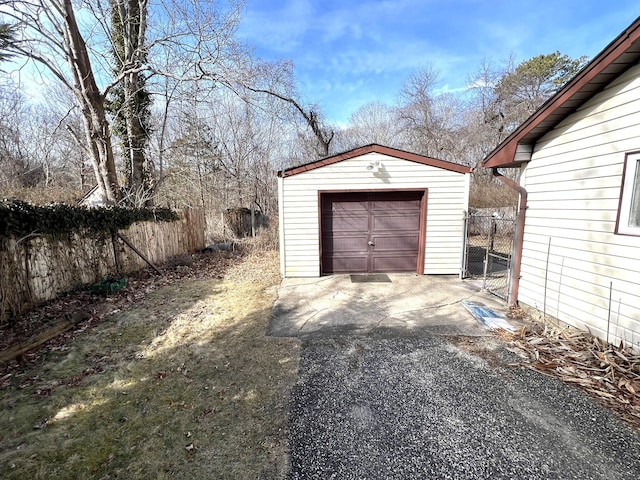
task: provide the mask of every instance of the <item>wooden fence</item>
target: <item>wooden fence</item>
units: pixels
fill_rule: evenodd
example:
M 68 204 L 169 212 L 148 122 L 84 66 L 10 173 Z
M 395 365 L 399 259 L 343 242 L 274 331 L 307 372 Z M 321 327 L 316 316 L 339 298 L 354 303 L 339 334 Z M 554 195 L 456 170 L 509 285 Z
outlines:
M 117 235 L 88 233 L 71 234 L 70 238 L 58 239 L 45 236 L 32 236 L 22 239 L 11 238 L 0 243 L 0 321 L 6 321 L 15 315 L 40 303 L 54 298 L 61 294 L 85 285 L 91 285 L 109 277 L 119 277 L 146 267 L 145 261 L 129 247 Z M 203 248 L 205 227 L 204 212 L 200 210 L 188 210 L 180 213 L 180 220 L 172 222 L 140 222 L 118 232 L 122 235 L 152 263 L 160 265 L 172 257 L 196 251 Z

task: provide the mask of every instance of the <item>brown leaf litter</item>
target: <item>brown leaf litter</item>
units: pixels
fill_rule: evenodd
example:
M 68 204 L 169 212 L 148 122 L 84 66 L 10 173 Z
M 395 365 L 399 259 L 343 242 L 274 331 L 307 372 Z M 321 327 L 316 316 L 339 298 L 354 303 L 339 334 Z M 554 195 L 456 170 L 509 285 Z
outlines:
M 562 328 L 552 325 L 533 324 L 520 328 L 514 335 L 503 331 L 500 336 L 513 342 L 515 346 L 511 350 L 528 358 L 528 362 L 520 364 L 557 378 L 583 389 L 635 427 L 640 427 L 640 355 L 622 344 L 616 346 L 608 343 L 589 333 L 571 328 Z
M 19 363 L 13 362 L 0 364 L 0 387 L 1 389 L 17 367 L 38 363 L 43 353 L 49 350 L 64 350 L 68 342 L 78 334 L 97 325 L 105 318 L 114 313 L 123 311 L 145 298 L 147 294 L 179 280 L 190 278 L 223 278 L 226 273 L 243 255 L 242 248 L 234 252 L 207 252 L 181 255 L 172 259 L 162 267 L 162 275 L 157 274 L 149 268 L 127 275 L 127 283 L 124 288 L 107 296 L 93 291 L 89 288 L 77 290 L 57 298 L 8 321 L 0 324 L 0 352 L 5 352 L 17 346 L 27 346 L 45 330 L 73 320 L 75 324 L 73 329 L 62 332 L 42 345 L 20 354 Z

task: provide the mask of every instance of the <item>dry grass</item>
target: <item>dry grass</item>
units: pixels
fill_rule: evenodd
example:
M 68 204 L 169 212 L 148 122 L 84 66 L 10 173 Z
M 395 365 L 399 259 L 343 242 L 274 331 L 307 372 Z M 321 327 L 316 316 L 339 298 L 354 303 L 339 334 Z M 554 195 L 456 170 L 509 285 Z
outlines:
M 83 197 L 83 192 L 77 188 L 72 186 L 54 186 L 48 187 L 41 186 L 37 187 L 10 187 L 2 190 L 2 198 L 10 198 L 17 199 L 31 203 L 35 205 L 45 205 L 51 203 L 66 203 L 72 205 L 76 204 L 79 199 Z
M 516 206 L 518 199 L 518 194 L 496 180 L 477 178 L 479 174 L 477 171 L 472 180 L 470 187 L 469 204 L 471 208 L 491 208 L 507 206 Z
M 102 323 L 41 356 L 41 364 L 14 370 L 0 391 L 0 477 L 7 479 L 41 478 L 98 479 L 227 478 L 231 479 L 284 478 L 287 465 L 286 415 L 288 392 L 296 378 L 300 346 L 296 340 L 269 338 L 264 336 L 279 279 L 277 272 L 277 256 L 273 251 L 250 255 L 228 270 L 224 278 L 188 278 L 154 291 L 128 309 L 108 316 Z

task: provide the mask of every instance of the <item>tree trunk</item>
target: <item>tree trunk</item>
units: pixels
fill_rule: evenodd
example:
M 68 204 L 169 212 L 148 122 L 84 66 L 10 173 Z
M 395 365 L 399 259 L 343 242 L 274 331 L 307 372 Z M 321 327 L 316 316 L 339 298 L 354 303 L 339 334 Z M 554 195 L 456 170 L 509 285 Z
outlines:
M 121 98 L 121 105 L 115 113 L 116 119 L 120 126 L 116 130 L 116 134 L 121 137 L 123 148 L 123 157 L 127 163 L 124 168 L 127 175 L 127 189 L 133 203 L 140 205 L 148 202 L 150 182 L 146 171 L 146 149 L 149 136 L 148 127 L 150 97 L 145 88 L 146 80 L 140 70 L 146 61 L 145 38 L 147 23 L 147 0 L 110 0 L 113 32 L 112 36 L 114 59 L 116 64 L 115 75 L 124 74 L 121 87 L 115 96 Z
M 84 40 L 80 34 L 73 9 L 71 0 L 63 0 L 64 37 L 68 63 L 73 76 L 76 98 L 81 108 L 87 141 L 89 148 L 98 186 L 107 202 L 114 203 L 119 199 L 119 187 L 113 154 L 109 125 L 106 118 L 104 97 L 97 86 Z
M 132 73 L 126 77 L 124 84 L 126 126 L 128 145 L 128 153 L 130 165 L 130 170 L 129 187 L 131 191 L 138 198 L 142 198 L 147 188 L 146 176 L 144 171 L 145 159 L 145 150 L 147 139 L 147 135 L 142 120 L 142 116 L 136 101 L 136 94 L 141 88 L 139 78 L 140 74 Z

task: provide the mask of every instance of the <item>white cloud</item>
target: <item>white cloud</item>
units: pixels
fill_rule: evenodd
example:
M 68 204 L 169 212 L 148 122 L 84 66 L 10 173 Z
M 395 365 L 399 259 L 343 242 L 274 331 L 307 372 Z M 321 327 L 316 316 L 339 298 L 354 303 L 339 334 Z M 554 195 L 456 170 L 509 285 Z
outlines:
M 269 0 L 254 0 L 247 4 L 247 13 L 242 20 L 241 31 L 246 39 L 257 47 L 257 54 L 267 59 L 290 58 L 296 67 L 296 75 L 305 96 L 342 118 L 363 104 L 376 100 L 393 102 L 401 85 L 411 73 L 430 65 L 438 72 L 441 82 L 435 92 L 462 94 L 468 90 L 470 80 L 486 58 L 497 67 L 513 53 L 517 62 L 539 54 L 557 50 L 574 57 L 585 54 L 593 55 L 634 19 L 630 14 L 632 0 L 620 0 L 610 12 L 603 12 L 599 0 L 559 3 L 555 0 L 496 1 L 497 5 L 487 6 L 486 0 L 380 0 L 364 2 L 345 0 L 340 2 L 312 0 L 289 0 L 279 7 L 266 6 Z
M 239 31 L 240 36 L 253 45 L 267 48 L 276 52 L 291 53 L 301 46 L 305 35 L 312 26 L 314 13 L 314 9 L 311 0 L 288 0 L 281 8 L 267 11 L 250 9 L 246 10 L 243 16 Z

